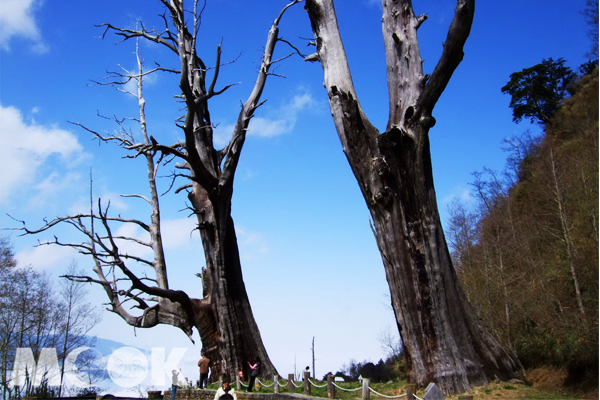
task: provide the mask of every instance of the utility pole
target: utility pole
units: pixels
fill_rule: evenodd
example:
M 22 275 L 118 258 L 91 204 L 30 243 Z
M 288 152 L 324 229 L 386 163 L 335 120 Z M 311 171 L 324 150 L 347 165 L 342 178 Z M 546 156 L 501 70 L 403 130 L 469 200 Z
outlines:
M 316 379 L 315 366 L 315 352 L 314 343 L 315 337 L 313 337 L 312 342 L 312 349 L 311 347 L 312 353 L 312 365 L 313 379 Z

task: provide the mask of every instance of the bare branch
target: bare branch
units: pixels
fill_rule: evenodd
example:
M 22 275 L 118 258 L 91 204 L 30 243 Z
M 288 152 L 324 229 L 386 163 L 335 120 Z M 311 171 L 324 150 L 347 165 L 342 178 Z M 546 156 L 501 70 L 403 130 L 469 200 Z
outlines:
M 423 14 L 423 15 L 418 16 L 416 22 L 416 27 L 414 28 L 418 29 L 422 24 L 422 23 L 428 19 L 427 15 Z
M 294 55 L 294 53 L 291 53 L 287 55 L 276 60 L 274 60 L 271 62 L 271 66 L 272 65 L 276 63 L 278 63 Z
M 121 197 L 128 198 L 139 198 L 146 201 L 147 203 L 151 205 L 152 204 L 151 200 L 144 196 L 136 194 L 132 194 L 126 195 L 122 194 Z
M 175 183 L 176 178 L 181 177 L 183 177 L 193 181 L 197 181 L 195 178 L 190 175 L 184 174 L 178 174 L 174 173 L 169 176 L 172 178 L 169 187 L 161 194 L 163 195 L 167 193 L 171 190 Z M 190 183 L 187 184 L 183 186 L 188 186 L 188 184 L 191 188 L 192 184 Z M 180 191 L 179 189 L 174 193 L 178 193 Z
M 176 194 L 186 189 L 190 189 L 194 186 L 190 183 L 189 183 L 182 186 L 181 186 L 177 189 L 175 191 Z
M 305 61 L 312 62 L 320 61 L 318 53 L 314 53 L 310 55 L 309 55 L 304 58 Z
M 104 38 L 108 30 L 113 30 L 116 35 L 123 37 L 122 41 L 136 37 L 142 37 L 165 46 L 174 52 L 178 54 L 177 42 L 172 39 L 174 39 L 168 31 L 159 34 L 156 30 L 150 31 L 146 31 L 142 26 L 142 30 L 134 30 L 116 27 L 108 23 L 104 23 L 96 26 L 99 27 L 105 27 L 105 29 L 102 38 Z M 166 34 L 167 35 L 166 39 L 162 36 Z
M 475 0 L 457 0 L 457 4 L 454 17 L 449 29 L 442 55 L 422 93 L 417 101 L 416 112 L 426 119 L 431 118 L 431 113 L 440 96 L 445 89 L 451 77 L 463 58 L 464 53 L 463 49 L 470 32 L 474 15 Z
M 278 41 L 282 42 L 286 44 L 294 50 L 296 54 L 297 54 L 304 59 L 305 59 L 310 56 L 304 54 L 295 46 L 290 42 L 282 38 L 278 38 Z
M 117 291 L 120 296 L 126 297 L 126 299 L 122 301 L 119 305 L 122 305 L 129 300 L 134 300 L 138 303 L 137 307 L 143 310 L 147 309 L 149 307 L 145 301 L 134 294 L 131 292 L 135 289 L 132 287 L 127 291 L 121 290 Z
M 152 248 L 152 244 L 150 242 L 146 242 L 139 239 L 133 237 L 123 236 L 115 236 L 112 238 L 120 240 L 133 242 L 143 246 Z M 145 263 L 152 264 L 152 262 L 146 261 L 144 261 Z M 101 237 L 101 239 L 108 239 L 108 237 Z M 124 257 L 128 257 L 127 255 L 123 255 Z
M 90 276 L 82 276 L 66 275 L 62 275 L 59 277 L 68 279 L 76 282 L 83 283 L 90 283 L 103 284 L 103 281 L 89 277 Z
M 276 44 L 278 40 L 279 29 L 278 25 L 285 11 L 290 7 L 302 1 L 300 0 L 294 0 L 285 6 L 273 23 L 268 35 L 267 42 L 263 53 L 263 57 L 258 76 L 253 90 L 240 112 L 238 118 L 231 141 L 225 150 L 223 172 L 220 179 L 220 185 L 227 186 L 232 184 L 234 174 L 238 164 L 247 129 L 250 121 L 256 108 L 260 106 L 259 102 L 261 97 L 272 62 L 272 58 Z

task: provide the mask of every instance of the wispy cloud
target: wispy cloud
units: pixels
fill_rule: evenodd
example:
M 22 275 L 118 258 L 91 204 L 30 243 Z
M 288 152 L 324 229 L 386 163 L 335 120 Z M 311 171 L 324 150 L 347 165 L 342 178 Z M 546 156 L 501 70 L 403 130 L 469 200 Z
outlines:
M 50 244 L 26 248 L 15 255 L 19 266 L 31 266 L 37 270 L 53 270 L 67 265 L 73 259 L 83 258 L 76 250 L 70 247 Z M 161 228 L 164 248 L 167 252 L 184 250 L 191 245 L 201 246 L 198 233 L 194 231 L 197 221 L 193 218 L 182 218 L 180 219 L 167 219 L 162 221 Z M 114 239 L 121 253 L 151 260 L 153 256 L 152 249 L 130 240 L 122 239 Z M 144 242 L 150 242 L 149 234 L 134 223 L 125 223 L 114 227 L 113 236 L 116 237 L 137 239 Z M 258 240 L 260 244 L 260 238 L 254 234 L 250 235 L 244 235 L 244 243 L 250 245 Z M 51 238 L 40 238 L 40 243 L 53 242 Z M 264 246 L 260 246 L 257 251 L 261 251 Z
M 119 194 L 114 192 L 103 192 L 99 197 L 101 200 L 101 205 L 104 210 L 109 205 L 111 213 L 126 212 L 129 208 L 129 202 Z M 87 214 L 90 210 L 90 201 L 89 197 L 81 197 L 69 207 L 68 211 L 70 215 L 81 214 Z M 94 200 L 93 205 L 94 212 L 98 212 L 97 207 L 98 207 L 97 200 Z M 138 201 L 136 202 L 141 202 L 144 200 L 136 199 L 130 202 Z
M 68 247 L 63 247 L 55 245 L 42 245 L 35 247 L 29 247 L 25 250 L 19 252 L 15 255 L 18 265 L 23 267 L 30 266 L 39 271 L 51 269 L 62 266 L 62 267 L 66 267 L 71 260 L 76 259 L 79 255 L 76 250 Z
M 0 105 L 0 172 L 0 205 L 9 201 L 11 197 L 20 189 L 34 189 L 41 195 L 47 195 L 72 182 L 76 175 L 70 174 L 59 176 L 49 163 L 49 158 L 54 155 L 61 167 L 69 166 L 85 158 L 86 154 L 75 135 L 68 131 L 52 126 L 45 126 L 39 125 L 32 121 L 25 121 L 20 111 L 12 106 L 4 107 Z M 43 165 L 46 176 L 39 177 Z
M 199 235 L 195 230 L 197 222 L 194 218 L 182 218 L 178 219 L 163 219 L 161 222 L 161 234 L 165 251 L 181 250 L 191 244 L 195 239 L 199 241 Z M 128 223 L 119 226 L 114 236 L 129 237 L 150 243 L 149 234 L 137 225 Z M 134 254 L 141 257 L 148 257 L 152 252 L 150 248 L 142 246 L 133 242 L 121 240 L 119 241 L 121 251 L 130 254 Z
M 133 94 L 133 95 L 137 96 L 138 92 L 138 80 L 135 78 L 139 76 L 139 69 L 136 64 L 135 68 L 130 69 L 126 69 L 121 67 L 122 71 L 119 72 L 125 75 L 131 77 L 121 88 L 123 90 Z M 156 72 L 147 74 L 142 77 L 143 83 L 143 87 L 146 88 L 153 85 L 157 83 L 160 75 Z M 147 72 L 149 69 L 143 67 L 143 72 Z
M 42 5 L 42 0 L 0 0 L 0 50 L 10 50 L 9 42 L 15 37 L 22 37 L 28 39 L 33 42 L 32 50 L 41 53 L 48 51 L 48 47 L 43 43 L 40 32 L 34 17 L 34 13 Z
M 457 199 L 463 203 L 467 204 L 471 204 L 474 200 L 472 196 L 470 188 L 463 185 L 459 185 L 449 194 L 443 197 L 441 201 L 441 205 L 448 205 L 454 201 L 454 199 Z
M 193 217 L 188 218 L 182 218 L 162 221 L 161 226 L 161 230 L 163 238 L 163 243 L 165 250 L 178 250 L 187 246 L 195 239 L 199 241 L 199 234 L 195 230 L 197 226 L 197 220 Z
M 213 132 L 213 140 L 215 147 L 220 148 L 224 148 L 228 144 L 232 137 L 232 133 L 235 126 L 234 124 L 220 124 L 216 126 Z
M 277 137 L 290 132 L 294 129 L 298 118 L 301 113 L 316 108 L 317 103 L 312 94 L 305 89 L 301 87 L 295 95 L 288 101 L 283 103 L 278 107 L 267 112 L 265 116 L 255 116 L 251 121 L 249 125 L 247 135 L 256 137 L 269 138 Z M 216 127 L 214 135 L 214 142 L 216 147 L 224 147 L 230 141 L 234 125 L 226 123 Z M 263 110 L 259 109 L 258 114 Z
M 382 4 L 381 0 L 364 0 L 364 2 L 367 6 L 372 7 L 377 7 L 381 9 L 382 5 Z
M 242 261 L 254 260 L 269 252 L 269 249 L 266 238 L 262 234 L 255 232 L 251 232 L 237 225 L 236 229 L 236 233 Z
M 42 205 L 45 199 L 51 198 L 63 193 L 76 185 L 80 183 L 81 174 L 75 172 L 59 173 L 55 171 L 50 173 L 49 175 L 33 185 L 32 188 L 38 192 L 37 198 L 39 198 Z
M 115 242 L 119 248 L 120 254 L 124 254 L 131 255 L 142 258 L 149 258 L 152 254 L 152 250 L 150 247 L 144 246 L 133 241 L 125 239 L 115 239 Z M 131 223 L 126 223 L 119 226 L 117 230 L 113 232 L 114 237 L 119 237 L 135 239 L 146 243 L 150 243 L 150 237 L 148 233 L 135 224 Z
M 278 136 L 284 134 L 293 130 L 295 126 L 299 114 L 315 107 L 316 101 L 311 94 L 303 89 L 300 89 L 300 92 L 294 96 L 287 102 L 283 104 L 269 116 L 265 117 L 256 117 L 251 120 L 248 131 L 249 136 L 267 137 L 268 138 Z M 279 117 L 274 117 L 276 115 Z

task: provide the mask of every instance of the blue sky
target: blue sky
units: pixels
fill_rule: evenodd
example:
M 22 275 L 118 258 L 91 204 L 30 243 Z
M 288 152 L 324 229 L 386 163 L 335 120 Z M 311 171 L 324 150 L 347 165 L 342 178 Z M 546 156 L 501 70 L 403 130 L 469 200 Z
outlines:
M 271 359 L 284 377 L 311 364 L 311 340 L 315 336 L 316 376 L 338 370 L 350 359 L 377 361 L 384 356 L 379 338 L 386 330 L 397 335 L 381 260 L 369 226 L 369 214 L 340 147 L 327 104 L 321 66 L 293 57 L 281 63 L 276 71 L 286 78 L 270 77 L 263 98 L 268 101 L 258 110 L 244 148 L 234 186 L 233 208 L 245 279 L 253 310 Z M 110 88 L 91 84 L 111 71 L 135 68 L 134 41 L 116 44 L 119 40 L 93 25 L 107 22 L 132 29 L 140 18 L 146 27 L 160 26 L 161 5 L 157 0 L 81 1 L 0 0 L 0 225 L 2 229 L 18 226 L 6 213 L 35 226 L 47 219 L 88 208 L 90 167 L 93 171 L 94 194 L 110 201 L 113 212 L 142 218 L 147 212 L 139 201 L 119 198 L 122 193 L 147 193 L 144 162 L 123 160 L 121 150 L 91 140 L 90 134 L 68 123 L 72 121 L 111 133 L 116 127 L 98 116 L 136 116 L 137 101 Z M 545 58 L 564 58 L 574 70 L 585 61 L 590 44 L 586 36 L 585 0 L 478 1 L 472 33 L 465 47 L 465 57 L 433 112 L 437 122 L 430 135 L 437 197 L 443 220 L 449 203 L 455 196 L 468 201 L 471 173 L 489 167 L 498 171 L 504 167 L 505 154 L 501 151 L 502 139 L 538 127 L 513 123 L 508 98 L 500 92 L 511 73 L 541 62 Z M 209 0 L 203 17 L 199 52 L 207 64 L 214 63 L 217 43 L 223 41 L 223 61 L 238 60 L 221 69 L 220 84 L 240 82 L 210 104 L 219 139 L 224 140 L 253 84 L 268 28 L 286 1 Z M 372 0 L 337 1 L 338 18 L 360 102 L 373 123 L 383 130 L 388 115 L 380 4 Z M 194 276 L 205 263 L 198 237 L 190 234 L 194 222 L 183 211 L 185 196 L 169 193 L 162 200 L 171 287 L 186 290 L 191 296 L 201 296 L 201 284 Z M 105 311 L 103 323 L 94 332 L 100 337 L 147 348 L 190 346 L 183 370 L 196 380 L 194 363 L 200 346 L 192 347 L 184 334 L 170 326 L 135 332 L 118 318 Z M 158 75 L 145 83 L 149 132 L 167 145 L 182 136 L 173 122 L 180 112 L 172 96 L 179 94 L 174 76 Z M 32 246 L 56 233 L 62 240 L 77 238 L 70 230 L 59 229 L 32 239 L 9 232 L 19 262 L 58 276 L 74 258 L 82 268 L 90 268 L 90 261 L 64 248 Z M 449 0 L 414 0 L 415 11 L 429 16 L 419 32 L 424 69 L 431 73 L 440 54 L 456 2 Z M 311 37 L 310 24 L 301 4 L 290 9 L 281 23 L 281 35 L 309 53 L 304 38 Z M 164 66 L 177 66 L 178 59 L 150 42 L 139 46 L 148 68 L 157 60 Z M 104 300 L 98 288 L 90 288 L 93 300 L 99 305 Z M 277 51 L 280 57 L 291 52 L 281 43 Z M 159 185 L 165 190 L 169 182 L 164 178 Z

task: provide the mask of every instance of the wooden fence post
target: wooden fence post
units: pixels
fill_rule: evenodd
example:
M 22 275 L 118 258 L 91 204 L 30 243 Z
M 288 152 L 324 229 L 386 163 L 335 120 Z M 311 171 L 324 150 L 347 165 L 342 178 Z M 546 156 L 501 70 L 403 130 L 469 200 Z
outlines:
M 412 400 L 414 395 L 416 394 L 416 385 L 414 384 L 407 384 L 406 395 L 406 399 L 408 400 Z
M 236 375 L 236 389 L 238 392 L 241 391 L 241 383 L 239 375 Z
M 294 374 L 288 374 L 288 391 L 289 393 L 293 393 L 295 392 L 294 379 Z
M 278 375 L 274 375 L 273 379 L 274 383 L 274 393 L 279 394 L 280 392 L 280 388 L 278 380 Z
M 366 378 L 363 378 L 362 395 L 362 399 L 365 400 L 369 400 L 370 398 L 370 392 L 369 387 L 370 383 L 370 379 Z
M 327 377 L 327 386 L 328 398 L 332 399 L 335 398 L 335 388 L 333 384 L 334 382 L 334 376 L 330 374 Z
M 311 391 L 310 378 L 310 372 L 306 371 L 304 373 L 304 395 L 310 396 L 311 395 Z

